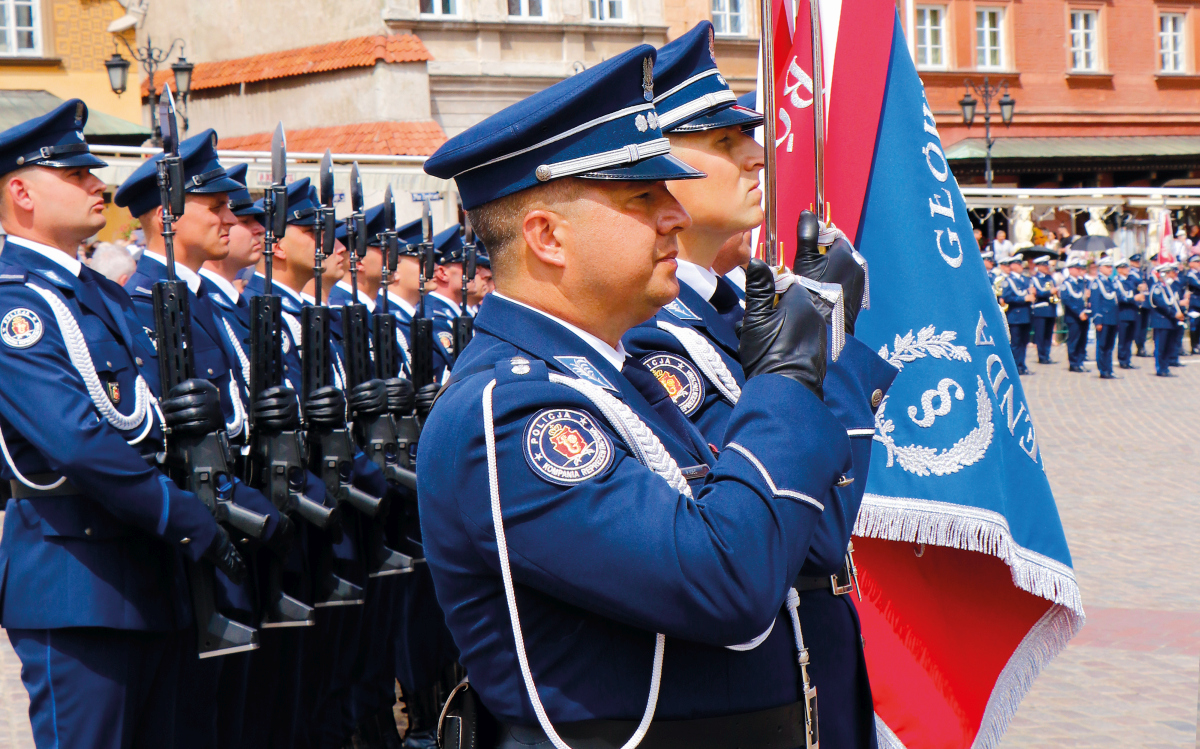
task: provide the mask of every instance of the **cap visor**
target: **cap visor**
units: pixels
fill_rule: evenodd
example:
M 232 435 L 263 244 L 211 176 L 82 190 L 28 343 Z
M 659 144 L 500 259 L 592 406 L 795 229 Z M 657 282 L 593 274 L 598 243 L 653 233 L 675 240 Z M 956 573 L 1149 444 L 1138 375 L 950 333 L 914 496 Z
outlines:
M 702 113 L 696 117 L 673 126 L 665 132 L 693 132 L 732 127 L 739 127 L 745 130 L 752 129 L 762 125 L 764 120 L 764 115 L 751 109 L 735 105 L 713 112 Z
M 256 206 L 253 205 L 231 211 L 236 216 L 265 216 L 265 210 Z
M 579 178 L 605 180 L 644 181 L 656 181 L 703 178 L 708 175 L 694 169 L 670 154 L 665 154 L 640 161 L 636 163 L 577 175 Z
M 108 166 L 108 163 L 88 152 L 70 155 L 66 155 L 48 160 L 37 162 L 32 165 L 54 168 L 75 168 L 79 167 L 100 168 Z
M 187 189 L 186 192 L 197 194 L 230 193 L 246 189 L 246 186 L 228 177 L 221 177 L 193 189 Z

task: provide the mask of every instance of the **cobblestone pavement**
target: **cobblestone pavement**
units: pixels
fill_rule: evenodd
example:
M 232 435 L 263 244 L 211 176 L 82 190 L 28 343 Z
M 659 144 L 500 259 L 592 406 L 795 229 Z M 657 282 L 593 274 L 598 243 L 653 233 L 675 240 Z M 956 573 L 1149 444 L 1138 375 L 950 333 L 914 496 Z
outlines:
M 1186 357 L 1178 378 L 1155 378 L 1151 359 L 1135 359 L 1136 371 L 1118 370 L 1120 381 L 1100 381 L 1095 374 L 1068 374 L 1061 347 L 1054 348 L 1054 366 L 1031 365 L 1036 375 L 1022 378 L 1038 432 L 1040 444 L 1070 545 L 1089 620 L 1083 631 L 1042 674 L 1020 708 L 1002 745 L 1006 749 L 1046 749 L 1064 747 L 1157 749 L 1200 746 L 1197 717 L 1200 688 L 1200 455 L 1200 357 Z M 0 749 L 33 748 L 26 712 L 28 701 L 19 678 L 19 664 L 5 637 L 0 638 Z
M 1088 618 L 1080 635 L 1046 668 L 1021 706 L 1002 744 L 1004 748 L 1097 747 L 1200 747 L 1197 716 L 1200 699 L 1200 435 L 1200 357 L 1184 357 L 1176 378 L 1155 378 L 1152 358 L 1133 358 L 1138 371 L 1116 370 L 1122 380 L 1099 381 L 1093 361 L 1090 374 L 1067 373 L 1065 352 L 1055 346 L 1056 365 L 1031 365 L 1036 375 L 1022 378 L 1050 479 L 1068 539 Z

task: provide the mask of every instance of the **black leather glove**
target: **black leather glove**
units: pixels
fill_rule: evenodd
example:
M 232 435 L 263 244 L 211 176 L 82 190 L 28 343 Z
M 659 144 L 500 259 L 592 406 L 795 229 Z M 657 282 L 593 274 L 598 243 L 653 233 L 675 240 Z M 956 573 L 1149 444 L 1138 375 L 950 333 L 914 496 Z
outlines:
M 203 558 L 211 562 L 235 584 L 241 584 L 245 578 L 246 568 L 244 560 L 233 544 L 224 528 L 218 526 L 216 534 L 203 554 Z
M 336 429 L 345 425 L 346 403 L 343 393 L 332 385 L 312 390 L 305 402 L 304 413 L 310 428 L 321 429 Z
M 412 413 L 415 405 L 415 394 L 412 382 L 402 378 L 391 378 L 384 381 L 387 391 L 388 411 L 394 415 L 405 416 Z
M 359 418 L 377 416 L 385 412 L 388 404 L 387 397 L 387 389 L 383 380 L 373 379 L 361 383 L 350 390 L 347 398 L 352 418 Z
M 824 283 L 835 283 L 841 285 L 844 297 L 846 333 L 853 335 L 856 319 L 861 309 L 866 277 L 865 272 L 854 258 L 851 245 L 842 237 L 837 238 L 824 255 L 819 252 L 818 243 L 819 222 L 813 212 L 805 210 L 801 213 L 797 225 L 797 249 L 795 272 L 807 278 Z M 827 322 L 831 321 L 832 307 L 822 299 L 818 304 Z
M 823 400 L 823 381 L 826 369 L 826 324 L 807 289 L 795 283 L 774 304 L 775 292 L 774 277 L 770 267 L 760 260 L 750 261 L 746 274 L 746 308 L 740 340 L 739 352 L 747 380 L 755 376 L 768 373 L 779 374 L 801 383 Z
M 252 405 L 252 422 L 255 428 L 273 434 L 298 428 L 300 422 L 298 401 L 295 391 L 287 387 L 277 386 L 263 391 Z
M 422 421 L 427 418 L 433 406 L 433 404 L 440 390 L 440 384 L 432 383 L 419 388 L 416 392 L 415 397 L 415 407 L 418 415 Z
M 184 436 L 202 436 L 225 428 L 224 419 L 221 409 L 219 392 L 215 385 L 206 380 L 195 378 L 187 380 L 172 388 L 160 403 L 166 425 L 173 433 Z

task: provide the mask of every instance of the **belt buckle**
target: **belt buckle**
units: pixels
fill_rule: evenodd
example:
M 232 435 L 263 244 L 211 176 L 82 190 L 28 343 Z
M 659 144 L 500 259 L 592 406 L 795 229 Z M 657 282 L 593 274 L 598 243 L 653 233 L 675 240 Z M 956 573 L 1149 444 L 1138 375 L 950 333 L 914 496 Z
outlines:
M 845 563 L 842 569 L 830 576 L 831 593 L 838 596 L 844 595 L 857 590 L 858 586 L 858 573 L 853 557 L 854 546 L 851 540 L 848 546 L 845 558 Z M 861 599 L 861 591 L 857 591 L 860 601 Z

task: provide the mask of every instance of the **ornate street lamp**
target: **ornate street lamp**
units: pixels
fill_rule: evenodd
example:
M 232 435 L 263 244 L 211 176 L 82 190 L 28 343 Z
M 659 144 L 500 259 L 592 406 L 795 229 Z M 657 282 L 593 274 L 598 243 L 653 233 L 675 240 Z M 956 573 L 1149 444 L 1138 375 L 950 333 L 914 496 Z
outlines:
M 157 124 L 157 107 L 158 91 L 155 78 L 158 68 L 163 64 L 179 49 L 179 59 L 170 66 L 176 78 L 176 87 L 184 106 L 183 129 L 187 131 L 188 123 L 186 111 L 187 101 L 191 83 L 191 76 L 194 66 L 184 58 L 185 42 L 181 39 L 176 39 L 165 49 L 154 47 L 151 38 L 147 36 L 145 46 L 133 48 L 123 36 L 114 35 L 114 39 L 123 43 L 133 59 L 140 63 L 147 76 L 149 84 L 149 94 L 152 140 L 155 145 L 161 145 Z M 114 50 L 112 57 L 105 62 L 112 90 L 119 95 L 127 89 L 128 81 L 128 74 L 131 63 L 120 55 L 119 50 Z
M 992 150 L 995 141 L 990 135 L 991 104 L 994 97 L 1004 91 L 998 102 L 1001 118 L 1006 127 L 1010 126 L 1016 102 L 1009 94 L 1007 81 L 1002 80 L 995 86 L 990 85 L 988 77 L 984 76 L 982 87 L 973 84 L 969 79 L 964 81 L 965 95 L 959 102 L 962 112 L 964 123 L 970 128 L 975 117 L 978 102 L 972 92 L 982 100 L 984 121 L 986 150 L 985 159 L 985 176 L 987 187 L 991 190 L 993 183 L 993 178 L 991 158 Z M 988 227 L 987 238 L 989 246 L 994 243 L 994 211 L 988 214 Z

